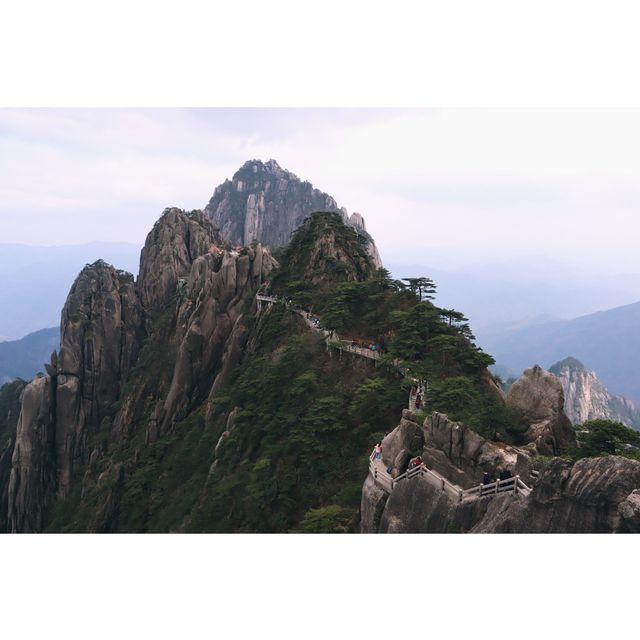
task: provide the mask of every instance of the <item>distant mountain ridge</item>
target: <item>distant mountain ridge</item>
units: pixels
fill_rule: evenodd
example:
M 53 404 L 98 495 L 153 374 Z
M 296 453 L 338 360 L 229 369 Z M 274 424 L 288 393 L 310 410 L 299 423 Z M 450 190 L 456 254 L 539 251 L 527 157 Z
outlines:
M 0 244 L 0 303 L 3 312 L 0 316 L 0 335 L 15 340 L 46 327 L 50 327 L 59 324 L 60 310 L 66 299 L 70 283 L 74 280 L 85 265 L 101 258 L 111 263 L 115 263 L 135 274 L 138 270 L 140 246 L 134 244 L 110 242 L 94 242 L 86 244 L 59 246 L 36 246 L 13 244 Z
M 610 393 L 599 380 L 595 372 L 589 372 L 579 360 L 569 357 L 553 365 L 549 371 L 559 378 L 563 387 L 565 399 L 565 412 L 573 424 L 581 424 L 588 420 L 601 419 L 608 419 L 620 422 L 632 428 L 640 429 L 640 409 L 630 400 L 622 396 L 615 396 Z
M 640 404 L 640 302 L 568 320 L 546 323 L 484 336 L 480 345 L 496 359 L 497 364 L 512 371 L 519 372 L 535 363 L 547 368 L 571 354 L 590 369 L 596 371 L 599 379 L 611 393 L 622 395 Z
M 57 326 L 40 330 L 30 334 L 19 340 L 2 342 L 0 346 L 0 385 L 17 378 L 29 380 L 39 371 L 44 371 L 44 364 L 49 358 L 52 351 L 58 348 L 60 335 Z
M 365 238 L 368 252 L 377 267 L 383 266 L 378 251 L 373 239 L 367 231 L 364 219 L 360 213 L 348 214 L 346 209 L 340 207 L 332 196 L 317 189 L 308 181 L 303 181 L 290 171 L 281 168 L 274 159 L 267 162 L 256 160 L 247 161 L 234 175 L 232 180 L 227 180 L 216 188 L 204 211 L 227 240 L 234 244 L 249 246 L 254 240 L 270 247 L 281 247 L 289 243 L 293 233 L 311 213 L 318 211 L 338 212 L 343 218 L 344 222 L 354 228 Z

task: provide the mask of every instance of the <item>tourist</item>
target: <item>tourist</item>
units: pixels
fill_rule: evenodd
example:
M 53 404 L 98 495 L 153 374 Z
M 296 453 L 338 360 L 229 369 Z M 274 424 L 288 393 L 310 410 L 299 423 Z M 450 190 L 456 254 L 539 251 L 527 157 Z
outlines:
M 420 394 L 418 393 L 416 396 L 415 402 L 415 406 L 416 410 L 419 410 L 421 407 L 422 403 L 422 399 Z
M 380 460 L 382 457 L 382 450 L 381 445 L 382 444 L 378 443 L 375 445 L 374 452 L 374 460 Z
M 500 481 L 505 481 L 511 479 L 513 476 L 512 472 L 507 468 L 505 468 L 499 471 L 499 477 Z

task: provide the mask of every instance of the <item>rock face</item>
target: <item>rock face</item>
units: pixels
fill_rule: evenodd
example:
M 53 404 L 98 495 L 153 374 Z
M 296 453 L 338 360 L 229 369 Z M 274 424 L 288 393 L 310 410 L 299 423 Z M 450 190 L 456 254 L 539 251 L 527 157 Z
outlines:
M 515 475 L 519 475 L 525 483 L 530 484 L 532 466 L 531 452 L 526 449 L 487 440 L 474 431 L 462 424 L 451 421 L 446 415 L 435 413 L 425 419 L 423 428 L 425 435 L 425 449 L 422 457 L 428 466 L 464 489 L 477 485 L 481 482 L 484 472 L 489 472 L 495 479 L 501 469 L 508 469 Z
M 529 428 L 525 435 L 526 441 L 534 444 L 540 454 L 551 455 L 557 455 L 567 448 L 576 446 L 575 433 L 570 421 L 564 413 L 564 393 L 560 380 L 537 365 L 529 369 L 512 385 L 507 394 L 507 405 L 521 411 Z
M 24 390 L 20 417 L 18 423 L 7 495 L 8 509 L 7 518 L 9 532 L 36 532 L 42 529 L 45 510 L 53 498 L 56 476 L 55 441 L 55 381 L 48 376 L 43 376 L 33 380 Z
M 406 471 L 407 465 L 411 457 L 420 454 L 424 445 L 424 432 L 416 420 L 415 416 L 412 412 L 405 410 L 400 424 L 389 434 L 384 439 L 382 443 L 383 461 L 387 467 L 393 467 L 394 475 L 399 475 Z
M 346 223 L 358 230 L 366 239 L 366 247 L 376 267 L 383 265 L 372 237 L 367 233 L 363 217 L 356 213 L 349 216 L 345 209 L 340 208 L 333 197 L 316 189 L 308 182 L 302 181 L 292 173 L 281 168 L 275 160 L 265 162 L 254 160 L 244 164 L 234 175 L 232 180 L 227 180 L 216 188 L 212 197 L 205 209 L 206 213 L 221 232 L 231 243 L 247 246 L 256 241 L 271 247 L 280 247 L 288 244 L 293 233 L 311 213 L 318 211 L 332 211 L 340 213 Z
M 173 421 L 182 419 L 193 406 L 214 395 L 224 383 L 239 360 L 248 332 L 243 323 L 242 309 L 247 300 L 253 301 L 255 294 L 276 263 L 270 254 L 260 244 L 254 249 L 246 249 L 241 256 L 225 252 L 220 255 L 204 254 L 193 262 L 183 300 L 178 309 L 176 340 L 180 343 L 170 388 L 160 418 L 161 432 L 166 430 Z
M 148 235 L 141 254 L 138 287 L 140 299 L 145 311 L 151 315 L 164 309 L 176 292 L 179 278 L 185 278 L 190 274 L 191 266 L 195 259 L 207 253 L 226 248 L 226 244 L 217 230 L 200 210 L 187 213 L 175 208 L 167 208 Z
M 89 454 L 87 438 L 99 430 L 103 419 L 110 415 L 113 403 L 118 399 L 123 384 L 138 353 L 142 320 L 142 312 L 131 274 L 119 272 L 101 260 L 81 271 L 73 286 L 62 312 L 60 349 L 58 357 L 51 360 L 50 373 L 55 377 L 56 387 L 55 411 L 58 488 L 61 497 L 67 494 L 75 466 L 86 462 Z
M 614 420 L 633 428 L 640 429 L 640 409 L 630 400 L 621 396 L 612 395 L 597 378 L 596 373 L 588 371 L 582 363 L 574 358 L 567 358 L 550 367 L 550 372 L 557 376 L 561 382 L 565 398 L 564 410 L 573 424 L 581 424 L 587 420 L 602 419 Z
M 105 425 L 138 352 L 142 319 L 141 309 L 131 274 L 117 271 L 102 261 L 84 267 L 72 287 L 62 312 L 60 346 L 59 354 L 53 353 L 45 376 L 36 379 L 27 386 L 23 395 L 20 417 L 17 428 L 8 493 L 8 521 L 12 531 L 38 531 L 47 506 L 55 495 L 63 499 L 68 493 L 75 469 L 87 462 L 91 452 L 90 440 Z

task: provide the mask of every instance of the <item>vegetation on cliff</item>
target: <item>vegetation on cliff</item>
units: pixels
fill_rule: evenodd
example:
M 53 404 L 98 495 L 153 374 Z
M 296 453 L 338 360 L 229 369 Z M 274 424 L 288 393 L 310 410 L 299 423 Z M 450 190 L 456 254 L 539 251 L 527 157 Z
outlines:
M 598 457 L 610 455 L 618 455 L 633 459 L 640 460 L 640 433 L 619 422 L 603 419 L 597 419 L 584 422 L 576 428 L 578 447 L 572 452 L 571 457 L 577 459 L 588 457 Z
M 395 426 L 400 412 L 407 405 L 408 377 L 428 381 L 426 408 L 444 411 L 492 437 L 517 438 L 518 419 L 507 411 L 485 367 L 493 360 L 476 347 L 465 317 L 454 310 L 437 308 L 432 300 L 435 287 L 426 277 L 394 281 L 386 271 L 375 269 L 362 236 L 334 213 L 317 213 L 307 219 L 280 255 L 280 266 L 274 272 L 264 268 L 272 258 L 259 247 L 217 261 L 209 251 L 213 235 L 194 217 L 172 209 L 152 231 L 143 255 L 145 264 L 136 288 L 145 303 L 144 336 L 121 380 L 119 397 L 82 431 L 83 454 L 70 472 L 71 481 L 63 499 L 56 499 L 45 519 L 47 531 L 354 531 L 359 520 L 360 489 L 371 447 Z M 326 328 L 338 331 L 341 337 L 378 346 L 383 356 L 378 363 L 327 348 L 320 334 L 311 331 L 294 309 L 296 304 L 317 314 Z M 263 276 L 270 279 L 270 291 L 293 304 L 277 303 L 258 312 L 254 296 Z M 126 285 L 132 308 L 137 308 L 131 282 Z M 175 282 L 189 272 L 188 284 L 179 287 Z

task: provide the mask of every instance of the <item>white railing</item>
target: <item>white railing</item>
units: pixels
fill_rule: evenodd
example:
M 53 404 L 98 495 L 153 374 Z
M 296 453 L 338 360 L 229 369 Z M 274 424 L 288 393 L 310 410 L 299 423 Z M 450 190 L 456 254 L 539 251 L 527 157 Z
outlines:
M 423 464 L 410 470 L 395 478 L 377 465 L 373 453 L 370 458 L 369 466 L 370 472 L 378 484 L 390 494 L 398 483 L 407 480 L 420 476 L 424 478 L 433 486 L 439 489 L 453 499 L 459 502 L 505 493 L 528 495 L 531 489 L 517 476 L 504 480 L 499 480 L 486 485 L 482 484 L 466 490 L 452 483 L 436 472 L 428 468 Z
M 263 302 L 274 303 L 278 301 L 278 298 L 273 296 L 269 296 L 260 294 L 256 294 L 256 299 L 261 302 Z

